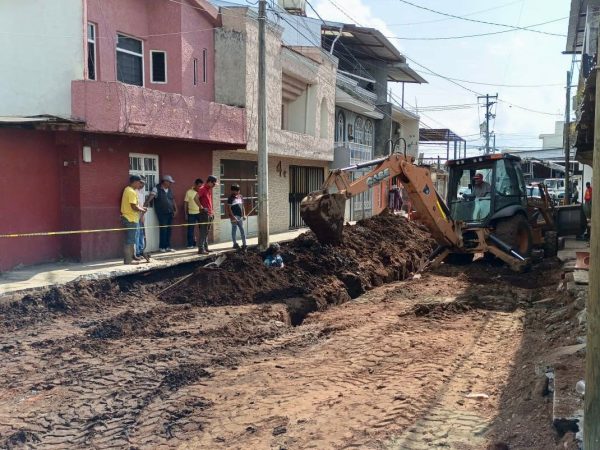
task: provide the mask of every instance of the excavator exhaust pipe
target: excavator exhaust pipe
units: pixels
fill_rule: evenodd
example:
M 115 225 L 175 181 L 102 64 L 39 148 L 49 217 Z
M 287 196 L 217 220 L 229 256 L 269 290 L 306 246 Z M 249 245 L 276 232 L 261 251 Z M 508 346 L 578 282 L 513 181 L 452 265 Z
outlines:
M 330 193 L 326 190 L 316 191 L 311 193 L 303 199 L 300 205 L 300 215 L 305 223 L 315 234 L 321 244 L 339 245 L 342 241 L 346 200 L 346 195 L 338 193 Z

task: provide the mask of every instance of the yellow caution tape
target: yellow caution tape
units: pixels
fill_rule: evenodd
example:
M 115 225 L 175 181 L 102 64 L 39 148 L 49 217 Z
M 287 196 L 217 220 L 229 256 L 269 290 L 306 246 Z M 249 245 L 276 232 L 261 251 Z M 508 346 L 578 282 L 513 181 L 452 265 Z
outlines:
M 64 235 L 83 234 L 118 231 L 127 231 L 134 228 L 121 227 L 123 228 L 92 229 L 90 230 L 74 230 L 66 231 L 44 232 L 21 233 L 5 234 L 0 234 L 0 238 L 36 237 L 43 236 L 57 236 Z M 144 229 L 162 228 L 173 227 L 171 228 L 180 227 L 187 227 L 191 226 L 212 224 L 214 221 L 209 222 L 191 223 L 181 224 L 167 225 L 143 226 Z

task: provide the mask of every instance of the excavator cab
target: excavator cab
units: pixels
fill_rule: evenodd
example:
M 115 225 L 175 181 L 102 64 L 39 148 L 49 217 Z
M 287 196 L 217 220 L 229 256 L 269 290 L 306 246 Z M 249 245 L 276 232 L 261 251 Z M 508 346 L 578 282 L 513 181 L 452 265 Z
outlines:
M 519 211 L 526 215 L 527 203 L 527 193 L 519 158 L 508 154 L 496 154 L 491 155 L 448 161 L 449 179 L 447 202 L 453 220 L 463 222 L 469 227 L 478 226 L 487 226 L 492 222 L 501 218 L 512 216 Z

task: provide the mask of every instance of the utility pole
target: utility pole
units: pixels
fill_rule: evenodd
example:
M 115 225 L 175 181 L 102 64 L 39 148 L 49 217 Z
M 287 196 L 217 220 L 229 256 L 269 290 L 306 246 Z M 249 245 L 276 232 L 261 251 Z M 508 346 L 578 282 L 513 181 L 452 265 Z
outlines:
M 490 153 L 490 139 L 491 135 L 490 130 L 490 119 L 496 117 L 491 112 L 491 107 L 497 102 L 491 102 L 490 99 L 497 99 L 499 95 L 492 96 L 488 94 L 484 96 L 478 96 L 478 102 L 481 98 L 486 100 L 485 109 L 486 107 L 486 112 L 485 116 L 486 120 L 485 137 L 486 140 L 485 153 L 488 154 Z
M 565 120 L 564 129 L 565 162 L 565 190 L 564 201 L 566 205 L 571 204 L 570 173 L 570 120 L 571 98 L 571 78 L 572 76 L 571 71 L 567 71 L 566 100 Z
M 267 116 L 266 93 L 266 43 L 265 39 L 266 17 L 266 0 L 259 0 L 258 28 L 258 139 L 258 242 L 260 250 L 265 251 L 269 246 L 269 223 L 268 200 L 268 157 L 267 134 Z
M 592 202 L 590 251 L 591 257 L 589 275 L 589 286 L 587 308 L 587 338 L 585 382 L 586 386 L 585 392 L 584 433 L 584 445 L 586 449 L 593 449 L 600 448 L 600 220 L 598 216 L 600 205 L 597 200 Z M 600 91 L 595 93 L 594 152 L 593 170 L 595 174 L 592 179 L 594 192 L 600 192 Z M 600 70 L 595 75 L 596 83 L 600 83 Z

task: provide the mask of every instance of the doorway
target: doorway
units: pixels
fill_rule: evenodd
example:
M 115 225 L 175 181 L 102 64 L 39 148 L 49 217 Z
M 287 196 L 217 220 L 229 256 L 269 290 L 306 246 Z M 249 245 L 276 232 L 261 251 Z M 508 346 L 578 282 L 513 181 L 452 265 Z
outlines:
M 136 175 L 143 176 L 146 180 L 144 188 L 145 199 L 147 198 L 152 188 L 158 184 L 159 174 L 159 159 L 157 155 L 129 153 L 129 175 Z M 159 246 L 159 235 L 158 220 L 151 203 L 145 216 L 146 251 L 157 251 Z

